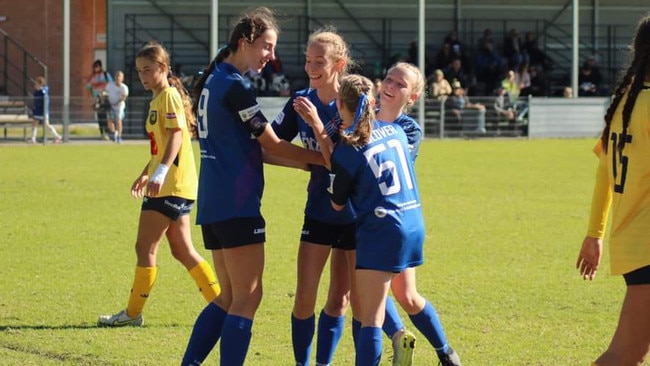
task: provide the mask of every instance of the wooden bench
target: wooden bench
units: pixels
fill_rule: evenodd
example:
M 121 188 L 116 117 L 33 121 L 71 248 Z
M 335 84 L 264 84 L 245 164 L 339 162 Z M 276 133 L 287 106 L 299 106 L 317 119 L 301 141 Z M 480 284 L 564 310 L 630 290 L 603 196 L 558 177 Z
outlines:
M 32 126 L 32 119 L 29 114 L 29 110 L 23 101 L 2 101 L 0 104 L 0 128 L 4 128 L 4 138 L 7 139 L 7 130 L 10 128 L 23 128 L 23 138 L 27 138 L 27 129 Z

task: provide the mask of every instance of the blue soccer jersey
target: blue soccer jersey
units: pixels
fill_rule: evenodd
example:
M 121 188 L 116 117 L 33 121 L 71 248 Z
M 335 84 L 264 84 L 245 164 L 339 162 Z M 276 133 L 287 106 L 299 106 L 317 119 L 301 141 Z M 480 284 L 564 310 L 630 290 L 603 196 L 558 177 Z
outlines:
M 255 91 L 234 66 L 226 63 L 218 63 L 206 80 L 198 103 L 197 117 L 201 159 L 197 205 L 197 224 L 210 224 L 236 218 L 261 216 L 261 202 L 264 185 L 262 150 L 254 134 L 262 130 L 266 122 L 255 96 Z
M 338 205 L 345 205 L 349 199 L 357 215 L 357 268 L 399 272 L 408 267 L 414 267 L 423 263 L 424 224 L 419 194 L 413 164 L 408 155 L 409 151 L 406 135 L 401 128 L 392 123 L 374 121 L 370 142 L 364 147 L 348 145 L 341 143 L 337 144 L 332 155 L 332 170 L 335 177 L 332 182 L 331 191 L 331 200 Z
M 340 139 L 338 130 L 341 121 L 334 101 L 327 104 L 322 104 L 315 89 L 307 89 L 298 92 L 286 103 L 281 113 L 277 116 L 272 125 L 278 137 L 287 141 L 292 141 L 298 134 L 305 150 L 321 151 L 313 130 L 299 115 L 293 108 L 293 102 L 295 98 L 301 96 L 309 98 L 315 106 L 327 132 L 331 140 L 335 143 Z M 351 207 L 347 207 L 341 212 L 336 211 L 331 207 L 329 195 L 327 189 L 330 183 L 329 171 L 325 167 L 319 166 L 310 166 L 311 175 L 307 189 L 308 195 L 305 210 L 305 215 L 327 224 L 346 224 L 354 222 L 355 216 Z
M 419 149 L 420 145 L 423 135 L 422 130 L 420 126 L 415 119 L 403 113 L 393 122 L 399 125 L 404 131 L 406 135 L 410 154 L 412 162 L 416 162 L 415 161 L 419 153 Z
M 48 86 L 43 86 L 42 88 L 34 91 L 33 95 L 34 99 L 33 106 L 33 117 L 38 119 L 42 119 L 46 115 L 49 113 L 49 100 L 45 100 L 48 93 Z

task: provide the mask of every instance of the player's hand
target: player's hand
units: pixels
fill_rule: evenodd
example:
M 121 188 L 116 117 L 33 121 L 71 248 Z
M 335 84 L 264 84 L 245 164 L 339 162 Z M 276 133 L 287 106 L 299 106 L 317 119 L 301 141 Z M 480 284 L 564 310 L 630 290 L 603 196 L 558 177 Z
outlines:
M 602 255 L 603 240 L 601 238 L 597 238 L 586 236 L 583 241 L 576 264 L 576 268 L 580 270 L 580 275 L 585 279 L 593 280 L 595 278 L 600 262 Z
M 163 184 L 163 182 L 159 182 L 149 181 L 147 185 L 147 195 L 151 197 L 157 197 L 160 191 Z
M 295 111 L 304 119 L 307 124 L 313 128 L 316 125 L 321 123 L 318 113 L 314 105 L 308 98 L 304 97 L 298 97 L 294 99 L 293 107 Z
M 142 198 L 144 194 L 144 190 L 147 185 L 148 180 L 148 176 L 146 175 L 141 175 L 136 179 L 132 185 L 131 189 L 131 193 L 132 197 L 137 198 Z

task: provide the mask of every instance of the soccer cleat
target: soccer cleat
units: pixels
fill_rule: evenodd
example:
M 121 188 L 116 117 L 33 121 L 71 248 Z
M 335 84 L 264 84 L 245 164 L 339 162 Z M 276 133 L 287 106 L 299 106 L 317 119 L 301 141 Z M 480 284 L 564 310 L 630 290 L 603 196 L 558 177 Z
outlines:
M 450 347 L 448 349 L 448 353 L 442 354 L 444 355 L 439 355 L 440 362 L 439 365 L 444 366 L 461 366 L 461 363 L 459 355 Z
M 126 312 L 126 310 L 123 310 L 118 313 L 114 315 L 100 315 L 98 319 L 98 325 L 101 326 L 113 327 L 132 326 L 143 326 L 144 323 L 142 313 L 135 317 L 129 317 Z
M 408 366 L 412 365 L 413 361 L 413 356 L 415 347 L 416 339 L 414 334 L 408 330 L 402 329 L 394 334 L 393 337 L 392 344 L 394 352 L 392 366 Z
M 55 136 L 54 143 L 57 144 L 62 142 L 62 138 L 61 136 L 57 136 L 56 138 Z

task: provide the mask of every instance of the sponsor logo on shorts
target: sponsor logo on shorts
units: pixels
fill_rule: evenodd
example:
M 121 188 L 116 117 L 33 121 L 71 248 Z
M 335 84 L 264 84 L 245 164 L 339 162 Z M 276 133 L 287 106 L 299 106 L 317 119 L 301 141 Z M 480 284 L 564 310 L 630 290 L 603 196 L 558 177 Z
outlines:
M 254 235 L 263 234 L 265 233 L 265 228 L 257 228 L 253 230 L 253 233 Z
M 310 233 L 310 231 L 308 230 L 302 230 L 301 234 L 304 235 L 309 235 Z

